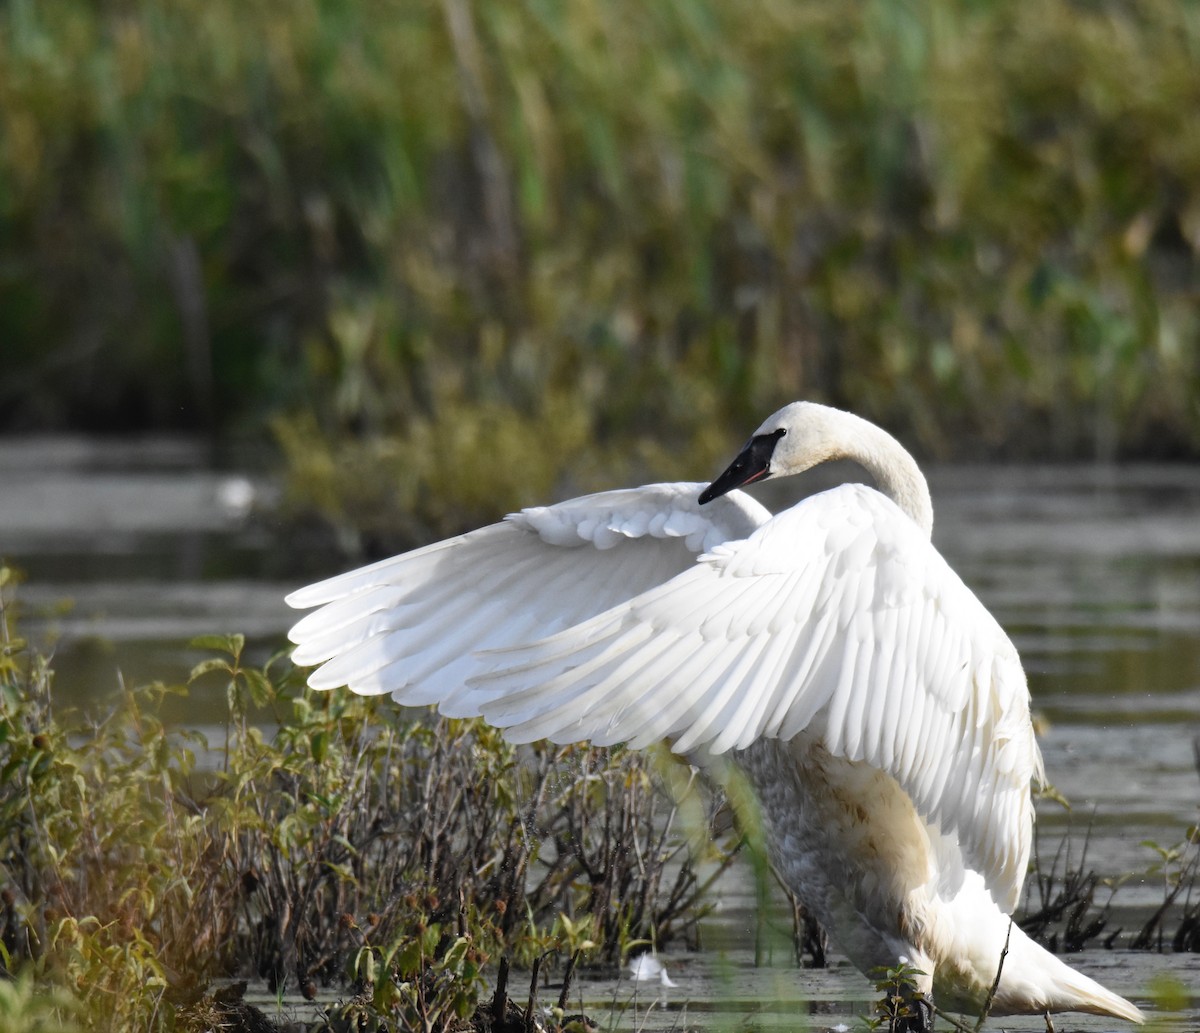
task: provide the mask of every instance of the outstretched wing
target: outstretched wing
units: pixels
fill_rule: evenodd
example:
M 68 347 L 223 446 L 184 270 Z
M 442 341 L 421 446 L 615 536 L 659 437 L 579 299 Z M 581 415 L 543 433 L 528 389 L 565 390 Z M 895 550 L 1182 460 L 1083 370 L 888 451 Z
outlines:
M 702 484 L 667 483 L 595 494 L 508 515 L 505 521 L 302 588 L 286 598 L 296 608 L 322 607 L 298 622 L 290 631 L 296 664 L 321 666 L 308 680 L 315 689 L 347 686 L 362 694 L 392 693 L 398 702 L 411 705 L 434 704 L 451 716 L 475 716 L 479 711 L 464 681 L 494 665 L 491 659 L 481 666 L 480 651 L 536 640 L 573 626 L 663 583 L 695 563 L 697 555 L 726 541 L 747 537 L 771 514 L 746 494 L 733 493 L 718 505 L 698 506 Z
M 1000 902 L 1014 907 L 1025 872 L 1032 831 L 1031 779 L 1040 776 L 1040 760 L 1031 725 L 1025 679 L 1015 649 L 996 622 L 918 529 L 889 499 L 861 485 L 846 485 L 810 498 L 770 520 L 747 539 L 717 545 L 676 577 L 552 636 L 492 654 L 471 684 L 470 705 L 517 742 L 538 739 L 643 745 L 667 737 L 676 751 L 739 749 L 764 736 L 789 738 L 804 728 L 818 736 L 832 753 L 886 770 L 900 783 L 925 819 L 957 838 Z

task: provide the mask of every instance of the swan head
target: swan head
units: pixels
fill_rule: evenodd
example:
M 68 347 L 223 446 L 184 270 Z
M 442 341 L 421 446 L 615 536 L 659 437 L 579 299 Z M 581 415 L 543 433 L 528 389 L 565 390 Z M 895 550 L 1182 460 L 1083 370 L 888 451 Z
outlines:
M 783 476 L 801 473 L 823 462 L 840 456 L 843 452 L 838 443 L 839 418 L 848 415 L 832 408 L 809 402 L 794 402 L 777 411 L 758 428 L 729 467 L 700 494 L 699 503 L 704 504 L 742 486 L 776 476 Z
M 876 488 L 899 506 L 929 537 L 933 523 L 932 505 L 927 484 L 914 459 L 897 440 L 881 428 L 851 413 L 812 402 L 794 402 L 777 411 L 760 426 L 730 466 L 699 495 L 699 503 L 704 504 L 737 488 L 770 477 L 798 474 L 829 460 L 848 459 L 861 465 L 873 478 Z

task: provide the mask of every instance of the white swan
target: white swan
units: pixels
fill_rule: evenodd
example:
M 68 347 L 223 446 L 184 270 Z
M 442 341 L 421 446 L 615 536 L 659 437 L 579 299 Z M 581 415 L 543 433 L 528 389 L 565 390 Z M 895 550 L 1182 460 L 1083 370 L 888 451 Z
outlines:
M 676 482 L 602 493 L 509 515 L 503 522 L 300 589 L 286 599 L 295 608 L 322 606 L 291 629 L 297 664 L 322 664 L 308 679 L 313 687 L 391 694 L 400 704 L 435 704 L 449 716 L 483 716 L 513 740 L 645 744 L 666 738 L 677 753 L 732 751 L 759 794 L 779 871 L 862 972 L 906 961 L 924 973 L 918 988 L 952 1009 L 977 1010 L 994 980 L 1027 868 L 1033 818 L 1030 784 L 1042 771 L 1016 648 L 930 543 L 932 507 L 926 482 L 913 458 L 887 433 L 855 415 L 800 401 L 772 415 L 712 486 Z M 1139 1009 L 1061 962 L 1014 926 L 993 1005 L 994 1014 L 1084 1011 L 1142 1022 Z M 816 495 L 775 516 L 735 488 L 766 477 L 795 474 L 838 457 L 856 461 L 872 475 L 878 490 L 850 483 Z

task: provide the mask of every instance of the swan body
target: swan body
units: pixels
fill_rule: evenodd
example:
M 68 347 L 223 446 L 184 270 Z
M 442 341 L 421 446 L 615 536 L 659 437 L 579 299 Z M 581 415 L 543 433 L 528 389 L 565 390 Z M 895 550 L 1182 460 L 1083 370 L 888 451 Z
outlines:
M 1031 781 L 1042 778 L 1024 674 L 1011 640 L 930 543 L 933 517 L 928 487 L 915 462 L 891 435 L 850 413 L 797 401 L 767 419 L 726 471 L 713 484 L 670 483 L 606 492 L 509 515 L 504 521 L 301 589 L 286 600 L 298 609 L 320 606 L 291 629 L 295 663 L 318 666 L 309 684 L 391 696 L 405 705 L 434 704 L 449 716 L 482 716 L 515 741 L 626 743 L 636 748 L 664 739 L 681 755 L 730 754 L 757 791 L 777 869 L 852 962 L 864 972 L 905 962 L 922 972 L 916 988 L 947 1006 L 978 1011 L 1000 969 L 994 1014 L 1084 1011 L 1141 1022 L 1141 1011 L 1033 943 L 1008 917 L 1018 903 L 1032 841 Z M 858 461 L 877 485 L 842 484 L 773 516 L 738 487 L 841 458 Z

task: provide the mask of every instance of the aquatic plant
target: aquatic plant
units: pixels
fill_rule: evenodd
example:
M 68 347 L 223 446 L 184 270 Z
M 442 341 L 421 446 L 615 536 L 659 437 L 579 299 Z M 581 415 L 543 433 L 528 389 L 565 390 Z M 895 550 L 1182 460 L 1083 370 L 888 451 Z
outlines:
M 441 1029 L 470 1011 L 483 988 L 483 968 L 505 954 L 526 966 L 549 951 L 581 948 L 574 931 L 586 925 L 589 957 L 613 965 L 634 940 L 694 942 L 706 873 L 726 865 L 736 838 L 713 839 L 709 827 L 718 797 L 676 764 L 657 775 L 640 754 L 543 746 L 518 751 L 482 724 L 376 714 L 372 703 L 347 693 L 304 692 L 291 665 L 246 663 L 241 636 L 206 637 L 199 645 L 219 652 L 195 666 L 192 679 L 220 679 L 227 693 L 229 726 L 222 743 L 166 726 L 154 714 L 164 696 L 185 690 L 158 685 L 125 689 L 99 719 L 59 713 L 51 704 L 52 662 L 16 634 L 11 573 L 5 569 L 0 605 L 0 957 L 6 971 L 58 987 L 65 1003 L 55 1008 L 83 1028 L 167 1028 L 205 1000 L 204 991 L 219 975 L 259 976 L 310 995 L 322 984 L 358 987 L 379 1016 L 415 1029 Z
M 893 968 L 884 968 L 879 971 L 875 983 L 875 990 L 883 996 L 875 1002 L 875 1016 L 861 1019 L 865 1028 L 873 1033 L 900 1033 L 911 1028 L 911 1024 L 917 1020 L 919 1009 L 932 1007 L 917 988 L 918 978 L 925 973 L 905 962 Z
M 1155 853 L 1159 860 L 1147 870 L 1149 875 L 1159 875 L 1163 884 L 1163 900 L 1129 943 L 1132 949 L 1163 950 L 1168 937 L 1174 951 L 1200 951 L 1200 896 L 1197 892 L 1197 880 L 1200 875 L 1200 827 L 1190 826 L 1181 842 L 1169 847 L 1163 847 L 1152 841 L 1143 841 L 1142 845 Z M 1165 929 L 1166 916 L 1176 907 L 1180 909 L 1179 924 L 1173 936 Z
M 1047 864 L 1042 853 L 1042 835 L 1036 835 L 1030 875 L 1026 885 L 1026 905 L 1019 923 L 1024 931 L 1053 950 L 1071 953 L 1081 950 L 1104 930 L 1117 885 L 1115 880 L 1107 880 L 1108 897 L 1102 905 L 1096 904 L 1095 895 L 1103 882 L 1096 872 L 1086 866 L 1090 828 L 1086 834 L 1078 858 L 1074 857 L 1075 846 L 1072 831 L 1069 827 L 1057 844 Z M 1058 797 L 1065 806 L 1066 801 Z

